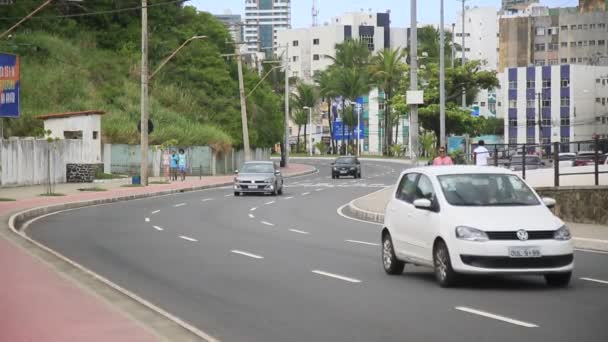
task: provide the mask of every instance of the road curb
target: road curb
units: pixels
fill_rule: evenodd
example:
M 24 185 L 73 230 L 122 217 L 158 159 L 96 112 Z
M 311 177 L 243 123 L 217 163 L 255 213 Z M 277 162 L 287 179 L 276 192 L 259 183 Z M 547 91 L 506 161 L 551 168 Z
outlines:
M 384 213 L 369 211 L 358 207 L 355 203 L 357 201 L 373 195 L 377 192 L 375 192 L 370 194 L 357 198 L 348 203 L 345 207 L 348 215 L 354 218 L 372 223 L 384 224 Z M 595 251 L 608 252 L 608 241 L 595 239 L 573 237 L 574 248 Z
M 197 328 L 189 323 L 175 316 L 104 277 L 81 265 L 58 252 L 36 241 L 25 234 L 25 230 L 29 224 L 37 219 L 60 212 L 99 205 L 164 196 L 182 193 L 212 189 L 231 186 L 234 182 L 224 182 L 210 185 L 195 186 L 188 188 L 164 190 L 147 193 L 127 195 L 119 195 L 115 197 L 100 199 L 70 202 L 26 209 L 16 213 L 9 214 L 8 224 L 9 230 L 24 241 L 45 252 L 52 257 L 65 263 L 78 272 L 93 279 L 98 283 L 142 306 L 144 310 L 151 311 L 176 325 L 189 334 L 186 340 L 214 342 L 219 340 Z M 145 327 L 145 329 L 151 331 L 158 336 L 163 336 L 163 340 L 170 341 L 174 340 L 175 336 L 165 336 L 156 329 L 133 317 L 123 310 L 119 310 Z M 312 174 L 318 171 L 315 167 L 308 170 L 284 176 L 286 178 L 297 177 Z M 42 259 L 55 271 L 60 272 L 50 261 Z M 95 295 L 95 291 L 89 287 L 85 289 Z M 79 283 L 75 278 L 71 277 L 74 282 Z M 106 297 L 100 296 L 110 302 Z M 163 326 L 168 325 L 165 321 Z

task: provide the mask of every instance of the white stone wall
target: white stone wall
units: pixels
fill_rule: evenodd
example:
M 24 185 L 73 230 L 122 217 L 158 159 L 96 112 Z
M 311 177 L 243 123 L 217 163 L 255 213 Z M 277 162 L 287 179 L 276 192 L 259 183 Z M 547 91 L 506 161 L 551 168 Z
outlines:
M 48 119 L 44 121 L 44 130 L 51 130 L 51 137 L 55 138 L 64 139 L 64 131 L 82 131 L 83 158 L 83 162 L 97 163 L 101 162 L 101 115 L 83 115 L 81 116 L 73 116 L 64 118 Z M 97 139 L 93 139 L 93 132 L 97 132 Z

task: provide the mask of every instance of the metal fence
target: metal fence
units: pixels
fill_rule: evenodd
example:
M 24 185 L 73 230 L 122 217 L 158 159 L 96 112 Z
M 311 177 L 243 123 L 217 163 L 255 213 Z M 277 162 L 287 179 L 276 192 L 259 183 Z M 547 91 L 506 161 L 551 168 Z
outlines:
M 485 147 L 489 150 L 491 159 L 490 163 L 496 166 L 508 167 L 516 171 L 521 171 L 525 180 L 527 171 L 540 168 L 544 169 L 553 168 L 553 186 L 560 186 L 560 178 L 565 176 L 586 175 L 593 175 L 595 185 L 599 185 L 599 175 L 608 173 L 608 169 L 601 172 L 600 167 L 606 163 L 608 148 L 608 139 L 596 139 L 590 140 L 562 143 L 558 142 L 538 144 L 486 144 Z M 586 168 L 576 168 L 580 166 L 594 167 L 591 172 Z M 565 168 L 569 168 L 568 172 L 561 172 Z M 475 155 L 470 155 L 471 160 L 475 159 Z

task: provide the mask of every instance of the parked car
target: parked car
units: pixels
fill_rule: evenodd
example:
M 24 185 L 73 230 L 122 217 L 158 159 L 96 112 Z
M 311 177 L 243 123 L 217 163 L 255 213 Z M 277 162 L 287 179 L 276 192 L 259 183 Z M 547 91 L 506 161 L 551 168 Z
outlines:
M 331 165 L 331 172 L 333 180 L 342 176 L 352 176 L 355 178 L 361 178 L 361 166 L 360 162 L 357 157 L 338 157 Z
M 249 161 L 244 163 L 240 171 L 238 170 L 235 171 L 234 186 L 234 195 L 238 196 L 245 193 L 259 193 L 277 195 L 282 195 L 283 191 L 283 178 L 279 167 L 274 162 L 268 161 Z
M 570 167 L 575 166 L 576 155 L 577 154 L 568 152 L 563 152 L 565 153 L 559 153 L 558 157 L 559 161 L 559 167 Z
M 515 173 L 503 168 L 468 166 L 452 166 L 437 168 L 418 168 L 405 170 L 401 175 L 385 211 L 384 227 L 381 233 L 382 249 L 382 264 L 387 274 L 402 274 L 405 263 L 433 267 L 437 282 L 443 287 L 452 286 L 462 274 L 520 274 L 543 275 L 549 286 L 564 287 L 568 285 L 574 265 L 573 247 L 569 229 L 549 209 L 557 203 L 552 198 L 542 198 Z
M 595 163 L 596 156 L 595 151 L 579 151 L 575 160 L 574 166 L 579 166 L 594 165 Z M 598 160 L 599 164 L 604 164 L 605 162 L 606 156 L 602 152 L 598 152 Z
M 539 169 L 546 165 L 539 156 L 533 155 L 526 155 L 525 160 L 526 165 L 525 166 L 526 170 Z M 513 156 L 507 164 L 506 166 L 513 171 L 521 171 L 523 168 L 523 156 Z

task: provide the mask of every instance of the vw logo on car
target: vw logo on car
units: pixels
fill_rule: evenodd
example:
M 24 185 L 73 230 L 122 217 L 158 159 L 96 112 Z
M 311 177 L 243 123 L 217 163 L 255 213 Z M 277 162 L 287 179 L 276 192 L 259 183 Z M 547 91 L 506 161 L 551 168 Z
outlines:
M 516 234 L 518 239 L 522 241 L 524 241 L 528 240 L 528 232 L 522 229 L 519 229 Z

